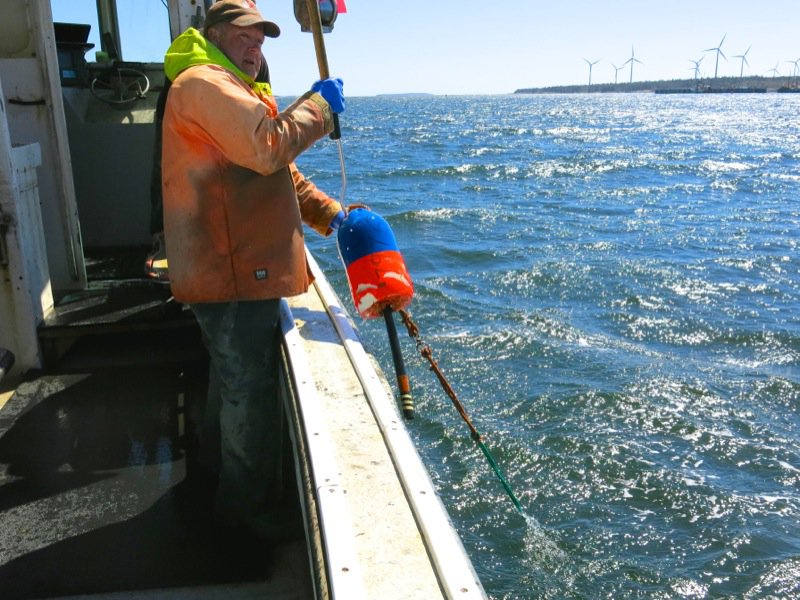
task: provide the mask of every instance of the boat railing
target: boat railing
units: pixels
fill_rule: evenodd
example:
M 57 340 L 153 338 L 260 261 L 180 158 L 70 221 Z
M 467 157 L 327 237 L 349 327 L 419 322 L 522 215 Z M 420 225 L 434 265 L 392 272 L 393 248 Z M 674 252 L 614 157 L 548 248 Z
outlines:
M 314 285 L 359 381 L 384 440 L 428 554 L 431 560 L 445 598 L 486 598 L 485 593 L 452 522 L 415 447 L 394 400 L 372 360 L 365 350 L 347 312 L 310 252 L 308 260 L 315 278 Z M 336 498 L 336 467 L 323 463 L 326 473 L 317 480 L 319 489 L 328 484 L 324 478 L 331 477 L 331 490 L 326 494 Z M 293 338 L 291 312 L 284 304 L 284 333 L 288 343 Z M 301 388 L 301 393 L 312 394 L 316 391 Z M 301 372 L 295 376 L 300 380 L 307 376 Z

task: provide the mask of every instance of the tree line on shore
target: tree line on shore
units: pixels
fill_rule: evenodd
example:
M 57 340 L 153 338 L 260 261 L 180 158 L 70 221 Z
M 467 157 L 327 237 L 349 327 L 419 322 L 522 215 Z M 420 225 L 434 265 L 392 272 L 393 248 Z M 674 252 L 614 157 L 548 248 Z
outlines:
M 739 89 L 764 89 L 768 91 L 789 90 L 798 88 L 800 83 L 797 77 L 778 76 L 774 77 L 753 76 L 749 77 L 728 77 L 666 80 L 617 83 L 601 83 L 589 85 L 572 85 L 517 89 L 514 93 L 520 94 L 529 93 L 612 93 L 635 92 L 654 92 L 658 90 L 696 90 L 700 91 L 710 88 L 714 90 Z

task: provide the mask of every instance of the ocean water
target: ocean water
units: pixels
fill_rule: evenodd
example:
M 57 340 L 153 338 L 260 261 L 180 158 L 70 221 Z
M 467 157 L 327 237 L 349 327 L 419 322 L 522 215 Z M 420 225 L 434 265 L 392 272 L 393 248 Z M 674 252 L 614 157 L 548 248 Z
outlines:
M 525 509 L 525 517 L 517 512 L 461 420 L 397 320 L 418 411 L 408 426 L 489 596 L 494 599 L 577 598 L 800 598 L 800 137 L 800 96 L 786 94 L 685 96 L 597 95 L 351 98 L 341 119 L 347 179 L 346 203 L 366 203 L 390 222 L 416 286 L 410 313 Z M 301 157 L 300 168 L 326 191 L 338 196 L 341 183 L 336 145 L 326 139 Z M 334 241 L 308 234 L 308 243 L 344 302 L 353 307 Z M 351 311 L 368 350 L 377 356 L 392 382 L 394 375 L 383 321 L 363 321 Z

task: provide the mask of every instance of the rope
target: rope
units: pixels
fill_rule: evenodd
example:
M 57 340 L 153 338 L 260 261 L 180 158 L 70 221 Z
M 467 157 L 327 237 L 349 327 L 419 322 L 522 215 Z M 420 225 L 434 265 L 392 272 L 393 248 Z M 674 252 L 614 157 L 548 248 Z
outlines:
M 343 208 L 345 205 L 345 198 L 347 187 L 347 179 L 343 147 L 341 138 L 337 138 L 336 143 L 337 147 L 341 173 L 341 184 L 339 202 Z
M 449 383 L 433 357 L 433 352 L 429 345 L 422 340 L 419 332 L 419 328 L 405 309 L 401 309 L 397 311 L 400 315 L 410 337 L 414 339 L 420 355 L 428 361 L 431 369 L 439 381 L 443 389 L 470 430 L 472 438 L 479 447 L 519 513 L 526 516 L 519 501 L 512 490 L 506 478 L 489 450 L 485 444 L 482 436 L 475 426 Z

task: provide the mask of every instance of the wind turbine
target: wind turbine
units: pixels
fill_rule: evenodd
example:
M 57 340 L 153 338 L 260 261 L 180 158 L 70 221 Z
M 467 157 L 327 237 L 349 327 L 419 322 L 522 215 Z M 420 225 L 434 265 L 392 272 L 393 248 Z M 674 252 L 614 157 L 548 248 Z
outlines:
M 794 66 L 791 77 L 792 76 L 793 77 L 797 76 L 797 75 L 800 70 L 800 66 L 799 68 L 798 63 L 800 63 L 800 58 L 796 59 L 798 60 L 792 61 L 786 61 L 787 63 L 795 65 Z
M 696 80 L 699 78 L 700 74 L 700 64 L 703 60 L 704 56 L 697 60 L 691 60 L 690 58 L 690 62 L 694 63 L 695 66 L 693 70 L 694 72 L 694 79 Z
M 709 52 L 714 51 L 717 53 L 716 58 L 715 71 L 714 78 L 717 79 L 718 70 L 718 66 L 719 56 L 722 55 L 727 62 L 727 58 L 722 51 L 721 48 L 727 34 L 725 34 L 717 47 L 704 50 L 704 52 Z
M 780 74 L 778 68 L 777 68 L 779 63 L 776 63 L 776 66 L 772 69 L 767 71 L 768 73 L 772 73 L 774 78 Z
M 615 71 L 615 85 L 617 84 L 618 80 L 618 72 L 624 68 L 624 65 L 620 67 L 618 67 L 612 63 L 612 65 Z
M 634 63 L 638 63 L 643 64 L 642 61 L 635 58 L 634 48 L 632 45 L 632 50 L 631 57 L 622 65 L 624 66 L 630 63 L 630 78 L 629 83 L 632 83 L 633 75 L 633 71 Z
M 751 45 L 743 55 L 737 55 L 733 57 L 736 58 L 740 58 L 741 60 L 740 73 L 740 79 L 742 79 L 743 75 L 743 68 L 746 63 L 749 67 L 749 63 L 746 58 L 751 48 Z
M 592 69 L 594 65 L 601 61 L 599 61 L 599 59 L 593 62 L 589 61 L 589 60 L 584 58 L 584 61 L 588 64 L 589 68 L 589 80 L 588 85 L 591 86 L 592 73 Z

